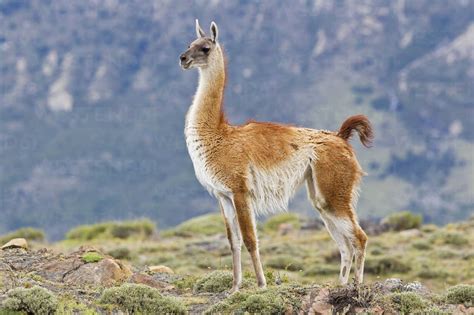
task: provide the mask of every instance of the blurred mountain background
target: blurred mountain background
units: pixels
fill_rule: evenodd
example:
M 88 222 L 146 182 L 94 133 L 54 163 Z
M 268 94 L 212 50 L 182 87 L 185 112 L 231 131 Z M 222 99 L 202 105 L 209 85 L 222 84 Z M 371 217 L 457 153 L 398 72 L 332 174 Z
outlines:
M 359 113 L 368 115 L 376 129 L 376 140 L 372 149 L 362 149 L 357 140 L 353 142 L 362 165 L 369 174 L 364 180 L 358 211 L 362 218 L 377 217 L 406 209 L 423 214 L 426 222 L 443 223 L 465 219 L 474 210 L 474 129 L 474 0 L 437 1 L 327 0 L 307 1 L 198 1 L 194 2 L 94 0 L 80 1 L 0 0 L 0 234 L 24 226 L 44 228 L 52 239 L 59 239 L 71 226 L 108 220 L 150 217 L 162 227 L 170 226 L 197 215 L 216 210 L 216 203 L 197 182 L 184 142 L 184 117 L 197 85 L 197 71 L 183 72 L 178 65 L 178 56 L 194 38 L 194 19 L 199 18 L 203 27 L 216 20 L 228 56 L 229 74 L 226 96 L 226 110 L 232 123 L 242 123 L 249 119 L 279 121 L 320 129 L 336 130 L 347 116 Z M 291 209 L 306 214 L 314 213 L 302 190 L 291 205 Z

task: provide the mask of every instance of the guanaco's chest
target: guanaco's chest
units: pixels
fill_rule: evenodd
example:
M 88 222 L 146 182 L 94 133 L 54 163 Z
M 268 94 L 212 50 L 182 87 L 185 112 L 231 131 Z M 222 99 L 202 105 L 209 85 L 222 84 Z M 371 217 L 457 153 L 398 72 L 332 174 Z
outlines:
M 212 162 L 207 155 L 207 151 L 209 150 L 207 142 L 198 132 L 195 128 L 187 126 L 185 130 L 186 142 L 189 154 L 193 163 L 196 176 L 198 180 L 211 194 L 215 195 L 218 193 L 224 193 L 229 190 L 217 176 L 216 167 Z

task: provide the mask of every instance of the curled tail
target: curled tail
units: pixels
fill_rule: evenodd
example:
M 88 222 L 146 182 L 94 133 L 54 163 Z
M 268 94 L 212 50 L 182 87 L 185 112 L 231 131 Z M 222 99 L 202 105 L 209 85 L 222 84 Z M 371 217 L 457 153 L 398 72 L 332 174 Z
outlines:
M 351 116 L 344 121 L 339 130 L 337 134 L 338 136 L 347 141 L 352 137 L 352 136 L 355 129 L 359 135 L 360 140 L 365 147 L 370 147 L 374 137 L 372 127 L 370 122 L 366 116 L 362 115 L 354 115 L 356 116 Z

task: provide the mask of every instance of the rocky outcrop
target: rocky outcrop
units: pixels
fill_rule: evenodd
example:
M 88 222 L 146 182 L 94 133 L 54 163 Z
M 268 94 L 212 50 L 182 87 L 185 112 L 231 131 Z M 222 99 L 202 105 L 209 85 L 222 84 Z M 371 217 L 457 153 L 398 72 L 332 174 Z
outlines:
M 26 274 L 33 274 L 37 277 L 45 280 L 66 285 L 81 286 L 89 285 L 104 286 L 110 286 L 127 280 L 131 277 L 132 273 L 131 267 L 122 262 L 104 254 L 97 250 L 88 248 L 82 248 L 77 251 L 67 255 L 57 254 L 50 250 L 44 249 L 36 251 L 28 251 L 23 248 L 14 247 L 10 247 L 0 251 L 0 279 L 10 279 L 13 272 L 20 272 Z M 86 254 L 91 252 L 96 253 L 100 260 L 93 262 L 89 262 L 84 258 Z

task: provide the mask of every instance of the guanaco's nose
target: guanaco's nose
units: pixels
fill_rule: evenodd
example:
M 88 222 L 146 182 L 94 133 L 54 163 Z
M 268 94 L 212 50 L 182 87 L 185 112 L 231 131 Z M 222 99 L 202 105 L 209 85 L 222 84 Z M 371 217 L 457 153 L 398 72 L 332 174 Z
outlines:
M 183 54 L 181 54 L 180 57 L 180 61 L 183 62 L 186 60 L 186 56 Z

